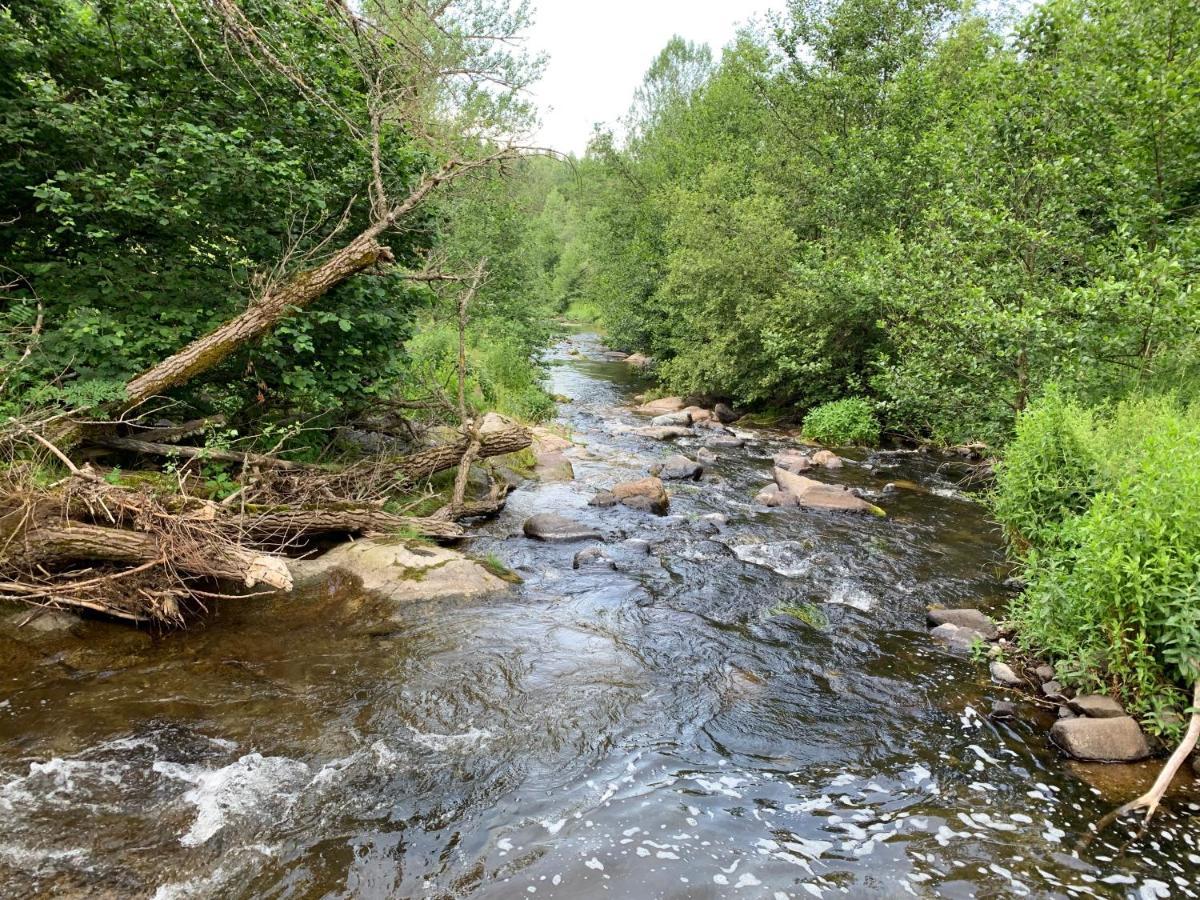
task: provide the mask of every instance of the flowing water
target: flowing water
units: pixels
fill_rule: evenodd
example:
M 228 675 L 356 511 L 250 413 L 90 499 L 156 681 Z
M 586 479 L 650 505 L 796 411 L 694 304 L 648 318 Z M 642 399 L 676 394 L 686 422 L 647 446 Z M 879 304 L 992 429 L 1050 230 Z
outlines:
M 720 451 L 719 483 L 673 484 L 670 517 L 586 506 L 594 491 L 639 476 L 674 448 L 627 433 L 636 378 L 588 335 L 578 335 L 551 354 L 552 389 L 568 396 L 559 418 L 576 440 L 574 483 L 523 485 L 500 517 L 480 527 L 468 550 L 497 556 L 526 579 L 509 597 L 395 606 L 335 585 L 315 596 L 223 603 L 203 626 L 160 637 L 101 622 L 86 622 L 65 633 L 15 629 L 11 610 L 0 628 L 0 895 L 101 897 L 921 897 L 1193 897 L 1200 864 L 1200 805 L 1177 798 L 1141 842 L 1119 827 L 1081 851 L 1076 841 L 1146 770 L 1070 767 L 1045 742 L 1046 720 L 1027 707 L 1011 722 L 993 722 L 986 712 L 998 694 L 980 663 L 943 654 L 930 644 L 923 620 L 927 603 L 995 608 L 1003 602 L 1001 547 L 983 508 L 955 486 L 960 474 L 944 461 L 913 454 L 857 454 L 835 479 L 863 488 L 889 511 L 886 520 L 805 511 L 755 509 L 750 497 L 769 480 L 771 454 L 790 443 L 784 434 L 746 430 L 746 448 Z M 520 536 L 525 516 L 558 511 L 599 528 L 613 567 L 571 568 L 580 545 L 542 545 Z M 778 611 L 781 604 L 819 609 L 811 624 Z M 921 487 L 882 495 L 884 483 L 904 479 Z M 717 511 L 729 519 L 719 530 L 702 516 Z

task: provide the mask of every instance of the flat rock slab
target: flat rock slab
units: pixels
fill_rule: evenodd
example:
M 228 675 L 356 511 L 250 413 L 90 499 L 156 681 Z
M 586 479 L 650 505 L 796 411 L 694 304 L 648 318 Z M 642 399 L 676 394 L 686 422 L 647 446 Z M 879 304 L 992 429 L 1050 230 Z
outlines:
M 1127 715 L 1122 705 L 1115 699 L 1104 695 L 1084 695 L 1073 699 L 1069 704 L 1072 710 L 1078 714 L 1090 718 L 1103 719 L 1124 717 Z
M 937 626 L 948 623 L 978 631 L 988 640 L 994 640 L 999 636 L 995 622 L 988 616 L 979 610 L 971 608 L 957 608 L 953 609 L 929 608 L 927 612 L 927 620 L 930 625 Z
M 681 397 L 666 397 L 647 402 L 637 407 L 634 411 L 642 414 L 655 416 L 667 413 L 680 412 L 687 405 Z
M 692 436 L 694 433 L 690 427 L 678 426 L 652 426 L 633 429 L 632 433 L 641 436 L 651 438 L 657 440 L 667 440 L 680 437 Z
M 745 440 L 730 434 L 716 434 L 705 439 L 705 444 L 709 447 L 735 449 L 745 446 Z
M 882 509 L 854 495 L 844 486 L 826 484 L 775 466 L 774 477 L 779 490 L 795 498 L 796 503 L 801 506 L 831 510 L 871 514 L 881 516 L 887 515 Z
M 1075 718 L 1058 720 L 1050 729 L 1050 739 L 1060 749 L 1075 759 L 1094 761 L 1117 762 L 1132 762 L 1146 758 L 1151 754 L 1145 737 L 1137 722 L 1132 717 L 1124 716 L 1115 718 Z
M 656 427 L 671 426 L 690 426 L 693 421 L 693 416 L 686 410 L 682 411 L 662 414 L 651 419 L 651 425 Z
M 421 543 L 383 539 L 364 539 L 338 546 L 314 560 L 288 560 L 287 565 L 297 586 L 317 583 L 338 571 L 357 578 L 365 590 L 399 601 L 412 601 L 460 597 L 472 597 L 508 591 L 511 586 L 475 561 L 451 549 Z
M 531 517 L 523 523 L 523 532 L 527 537 L 548 542 L 567 542 L 585 540 L 598 540 L 603 536 L 595 529 L 556 513 L 541 513 Z

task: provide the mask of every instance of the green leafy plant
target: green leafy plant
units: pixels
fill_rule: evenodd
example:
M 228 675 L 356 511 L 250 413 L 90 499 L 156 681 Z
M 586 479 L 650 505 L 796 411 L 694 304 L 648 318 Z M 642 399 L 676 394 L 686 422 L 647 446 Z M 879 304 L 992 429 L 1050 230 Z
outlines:
M 795 604 L 789 603 L 779 603 L 770 610 L 770 615 L 783 615 L 791 617 L 806 624 L 815 629 L 822 629 L 828 626 L 828 619 L 822 610 L 816 605 L 809 602 Z
M 805 436 L 821 443 L 835 445 L 876 445 L 880 436 L 880 427 L 871 402 L 861 398 L 847 398 L 823 404 L 811 410 L 804 418 L 802 428 Z

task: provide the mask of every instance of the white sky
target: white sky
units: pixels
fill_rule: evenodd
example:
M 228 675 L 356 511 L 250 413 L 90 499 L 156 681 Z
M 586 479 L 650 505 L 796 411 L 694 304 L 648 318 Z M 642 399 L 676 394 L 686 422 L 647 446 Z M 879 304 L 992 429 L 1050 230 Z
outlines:
M 562 151 L 582 154 L 595 122 L 613 123 L 627 111 L 634 92 L 655 56 L 675 33 L 697 43 L 708 43 L 719 61 L 721 48 L 732 39 L 738 26 L 784 4 L 780 0 L 604 0 L 537 0 L 534 25 L 529 33 L 529 49 L 550 55 L 542 81 L 533 90 L 533 98 L 540 108 L 543 126 L 534 142 Z

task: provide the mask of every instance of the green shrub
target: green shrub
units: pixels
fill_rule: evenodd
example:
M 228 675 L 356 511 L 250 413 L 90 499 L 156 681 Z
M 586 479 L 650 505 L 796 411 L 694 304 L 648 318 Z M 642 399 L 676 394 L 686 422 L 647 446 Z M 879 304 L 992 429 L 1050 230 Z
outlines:
M 803 421 L 803 432 L 805 436 L 822 443 L 836 445 L 876 445 L 880 436 L 880 427 L 871 402 L 861 398 L 848 398 L 823 404 L 809 411 Z
M 993 505 L 1010 545 L 1019 557 L 1031 547 L 1047 546 L 1058 538 L 1064 518 L 1084 512 L 1097 488 L 1099 465 L 1095 415 L 1053 389 L 1017 418 L 1015 437 L 998 468 Z
M 1154 732 L 1171 736 L 1181 726 L 1176 714 L 1187 706 L 1185 689 L 1200 676 L 1200 408 L 1185 408 L 1170 398 L 1141 399 L 1120 404 L 1110 411 L 1087 411 L 1052 396 L 1023 416 L 1009 462 L 997 492 L 996 510 L 1008 531 L 1034 536 L 1025 553 L 1027 589 L 1010 607 L 1010 617 L 1024 646 L 1052 656 L 1064 681 L 1080 689 L 1115 693 Z M 1083 429 L 1090 419 L 1091 437 Z M 1039 462 L 1037 447 L 1047 454 Z

